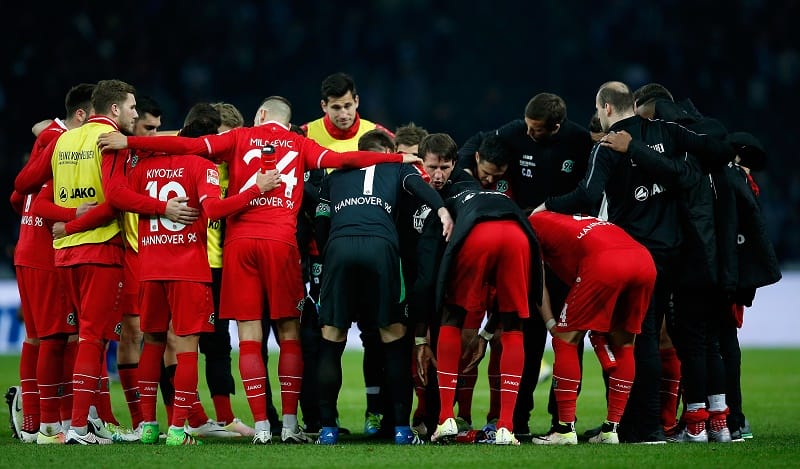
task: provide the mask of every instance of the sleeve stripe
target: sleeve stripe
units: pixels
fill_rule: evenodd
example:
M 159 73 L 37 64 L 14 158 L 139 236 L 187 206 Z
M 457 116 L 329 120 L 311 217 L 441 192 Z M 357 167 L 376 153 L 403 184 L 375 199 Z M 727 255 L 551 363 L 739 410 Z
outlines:
M 321 168 L 321 161 L 324 156 L 328 151 L 326 148 L 319 156 L 318 156 L 316 164 L 316 168 Z
M 589 172 L 587 176 L 587 181 L 586 185 L 588 186 L 591 181 L 593 174 L 595 166 L 596 158 L 598 152 L 600 148 L 600 144 L 596 144 L 592 152 L 590 159 L 591 163 L 590 166 L 591 166 Z

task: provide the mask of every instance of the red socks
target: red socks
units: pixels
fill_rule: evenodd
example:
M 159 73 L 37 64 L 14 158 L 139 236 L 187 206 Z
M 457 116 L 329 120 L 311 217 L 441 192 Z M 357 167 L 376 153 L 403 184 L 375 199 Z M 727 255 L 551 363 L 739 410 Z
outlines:
M 74 428 L 86 427 L 89 408 L 93 402 L 100 378 L 104 349 L 103 344 L 98 340 L 84 340 L 79 342 L 73 376 L 73 382 L 74 402 L 72 407 L 71 424 Z
M 287 415 L 296 415 L 302 383 L 303 367 L 302 350 L 298 340 L 285 340 L 280 341 L 280 351 L 278 365 L 278 374 L 281 392 L 282 414 Z
M 40 346 L 27 342 L 23 342 L 19 366 L 20 384 L 23 413 L 23 421 L 22 430 L 31 433 L 38 431 L 40 421 L 40 397 L 37 382 L 37 365 Z
M 439 419 L 439 423 L 443 423 L 448 418 L 454 418 L 454 406 L 455 396 L 458 378 L 458 370 L 461 352 L 461 333 L 458 327 L 442 325 L 440 330 L 437 347 L 437 360 L 438 366 L 437 373 L 439 384 L 439 390 L 441 405 Z
M 681 377 L 680 364 L 675 348 L 660 349 L 662 375 L 660 385 L 661 417 L 661 424 L 666 430 L 674 427 L 677 423 L 676 415 L 677 415 L 678 400 L 680 393 L 680 381 Z
M 73 400 L 73 376 L 78 348 L 78 341 L 74 340 L 70 341 L 68 340 L 64 349 L 63 369 L 61 382 L 63 391 L 60 401 L 60 412 L 62 421 L 71 419 Z
M 267 421 L 266 400 L 266 372 L 261 354 L 261 343 L 257 341 L 239 341 L 240 353 L 239 368 L 245 391 L 245 394 L 255 422 Z
M 40 422 L 50 424 L 61 421 L 59 388 L 63 379 L 63 360 L 66 341 L 57 339 L 40 340 L 39 355 L 36 372 L 40 402 Z M 23 403 L 23 408 L 27 404 Z
M 120 425 L 113 413 L 110 394 L 110 384 L 106 360 L 104 360 L 101 371 L 100 386 L 100 390 L 95 396 L 95 400 L 94 404 L 97 410 L 99 417 L 105 422 Z M 106 355 L 104 352 L 104 358 Z
M 131 364 L 118 364 L 118 371 L 121 385 L 131 417 L 132 424 L 132 428 L 136 428 L 142 420 L 142 413 L 140 404 L 138 376 L 138 362 Z
M 566 342 L 557 337 L 553 337 L 551 342 L 555 353 L 555 359 L 553 367 L 554 392 L 557 403 L 559 421 L 567 423 L 575 421 L 577 396 L 581 378 L 581 373 L 577 350 L 577 345 Z
M 523 336 L 521 331 L 504 331 L 500 337 L 502 348 L 502 354 L 500 360 L 500 412 L 497 424 L 497 428 L 506 428 L 513 433 L 513 415 L 515 406 L 524 363 Z
M 138 375 L 139 383 L 138 387 L 140 394 L 140 408 L 143 420 L 149 422 L 157 421 L 157 394 L 161 371 L 161 366 L 166 344 L 158 344 L 145 342 L 143 347 L 138 369 Z
M 173 403 L 173 413 L 171 425 L 177 427 L 183 427 L 188 417 L 190 408 L 194 405 L 197 400 L 198 366 L 198 352 L 184 352 L 176 354 L 177 362 L 177 366 L 174 381 L 175 393 Z M 203 422 L 207 421 L 207 417 Z
M 619 423 L 626 406 L 628 400 L 635 375 L 635 371 L 634 348 L 632 344 L 620 347 L 612 346 L 612 350 L 616 357 L 617 365 L 615 369 L 609 373 L 608 390 L 608 404 L 607 421 L 617 423 Z

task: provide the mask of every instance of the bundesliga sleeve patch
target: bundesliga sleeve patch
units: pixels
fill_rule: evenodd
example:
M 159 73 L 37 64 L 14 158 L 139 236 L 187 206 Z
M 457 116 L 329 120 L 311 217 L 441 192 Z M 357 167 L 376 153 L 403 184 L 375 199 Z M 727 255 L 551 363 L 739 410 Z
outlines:
M 209 183 L 215 185 L 219 185 L 219 174 L 217 170 L 215 169 L 207 169 L 207 183 Z

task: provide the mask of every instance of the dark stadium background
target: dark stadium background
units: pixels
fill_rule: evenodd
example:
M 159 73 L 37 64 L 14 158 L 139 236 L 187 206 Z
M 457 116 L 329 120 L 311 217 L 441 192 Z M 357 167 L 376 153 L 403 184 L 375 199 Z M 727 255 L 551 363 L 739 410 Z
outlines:
M 800 36 L 797 32 L 800 1 L 735 0 L 730 2 L 669 0 L 659 2 L 566 0 L 477 2 L 418 0 L 379 0 L 367 2 L 298 1 L 230 1 L 221 2 L 146 0 L 135 2 L 20 3 L 5 13 L 2 31 L 0 89 L 0 181 L 7 201 L 13 180 L 33 142 L 30 126 L 41 119 L 64 116 L 63 97 L 70 86 L 115 77 L 133 84 L 140 93 L 153 95 L 164 107 L 163 128 L 179 128 L 188 107 L 199 101 L 229 101 L 241 109 L 249 125 L 261 98 L 277 93 L 292 100 L 296 124 L 319 117 L 319 83 L 328 74 L 342 70 L 354 75 L 361 98 L 360 114 L 393 129 L 412 120 L 430 131 L 448 131 L 460 145 L 475 131 L 494 127 L 521 116 L 527 100 L 540 91 L 556 92 L 566 100 L 570 119 L 586 126 L 591 115 L 596 88 L 606 80 L 623 80 L 634 89 L 652 80 L 664 84 L 679 99 L 690 97 L 701 112 L 721 120 L 731 131 L 748 131 L 758 136 L 768 151 L 768 170 L 754 175 L 762 188 L 762 202 L 779 258 L 788 268 L 800 264 L 800 154 L 796 151 L 800 105 Z M 6 203 L 2 212 L 0 277 L 12 277 L 11 257 L 19 220 Z

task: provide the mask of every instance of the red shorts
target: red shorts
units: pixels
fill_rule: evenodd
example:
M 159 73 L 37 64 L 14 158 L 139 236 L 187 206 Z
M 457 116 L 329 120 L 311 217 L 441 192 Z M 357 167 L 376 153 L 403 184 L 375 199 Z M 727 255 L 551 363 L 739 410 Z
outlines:
M 562 311 L 556 315 L 556 331 L 560 332 L 592 330 L 602 332 L 622 330 L 632 333 L 639 333 L 653 292 L 656 276 L 656 269 L 651 256 L 645 248 L 603 250 L 581 261 L 577 278 L 567 295 Z
M 187 281 L 142 281 L 140 291 L 140 303 L 142 307 L 142 313 L 140 317 L 140 327 L 143 332 L 152 333 L 166 332 L 172 320 L 172 328 L 176 335 L 181 336 L 192 335 L 214 331 L 213 301 L 210 284 Z
M 123 287 L 121 303 L 121 308 L 122 314 L 134 315 L 137 316 L 140 314 L 139 301 L 139 263 L 138 253 L 131 248 L 126 248 L 123 261 Z
M 467 314 L 462 329 L 479 329 L 483 322 L 485 315 L 492 313 L 497 312 L 496 301 L 496 287 L 486 284 L 484 286 L 486 299 L 485 302 L 486 307 L 485 314 Z
M 69 301 L 57 271 L 40 269 L 22 266 L 16 266 L 16 274 L 27 338 L 44 338 L 57 334 L 73 334 L 77 332 L 77 317 Z
M 446 303 L 454 304 L 466 309 L 465 329 L 469 324 L 473 328 L 479 327 L 487 309 L 491 307 L 492 293 L 494 293 L 494 302 L 499 312 L 516 312 L 521 319 L 529 318 L 528 293 L 531 263 L 529 239 L 516 221 L 499 220 L 478 223 L 469 233 L 455 259 L 448 284 Z
M 81 264 L 77 265 L 58 268 L 63 269 L 66 289 L 78 312 L 79 334 L 80 339 L 95 340 L 107 339 L 112 340 L 119 340 L 122 314 L 120 307 L 123 274 L 122 267 L 116 265 Z
M 302 312 L 305 299 L 305 289 L 302 279 L 300 254 L 297 247 L 278 241 L 259 239 L 236 239 L 225 244 L 224 249 L 219 319 L 252 320 L 261 320 L 266 317 L 265 310 L 269 313 L 268 317 L 274 320 L 284 318 L 299 318 Z

